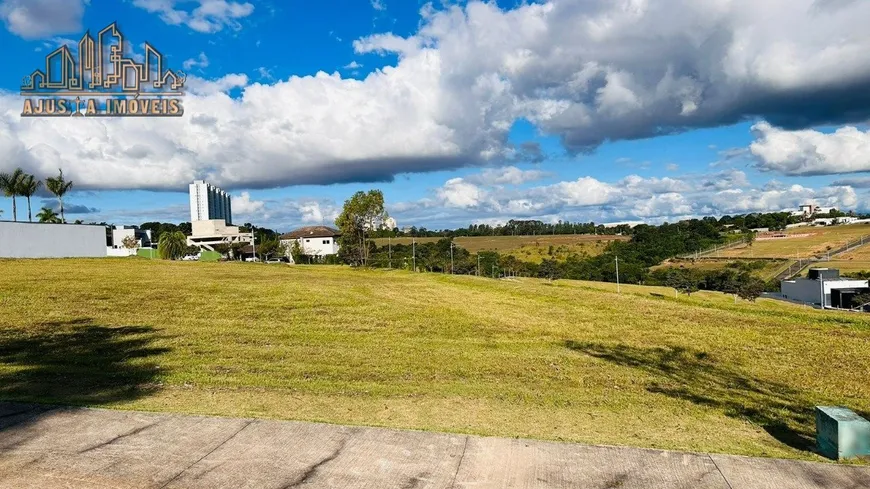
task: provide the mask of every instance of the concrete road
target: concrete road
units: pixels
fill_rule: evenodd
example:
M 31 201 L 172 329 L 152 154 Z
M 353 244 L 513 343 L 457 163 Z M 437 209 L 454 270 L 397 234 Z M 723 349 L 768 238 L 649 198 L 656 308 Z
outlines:
M 369 488 L 548 488 L 645 489 L 668 488 L 703 489 L 849 489 L 870 488 L 870 468 L 779 460 L 496 438 L 294 422 L 209 417 L 71 408 L 52 408 L 0 402 L 0 488 L 317 488 L 336 487 Z

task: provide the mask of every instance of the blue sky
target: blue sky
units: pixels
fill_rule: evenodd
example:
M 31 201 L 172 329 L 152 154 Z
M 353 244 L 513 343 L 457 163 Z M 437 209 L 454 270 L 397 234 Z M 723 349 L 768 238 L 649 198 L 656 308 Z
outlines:
M 775 16 L 773 6 L 739 2 L 719 10 L 685 0 L 616 2 L 557 0 L 534 3 L 373 1 L 89 0 L 0 0 L 0 38 L 7 64 L 0 77 L 0 171 L 21 167 L 43 178 L 62 166 L 77 188 L 67 199 L 68 218 L 119 224 L 188 220 L 186 184 L 202 177 L 232 192 L 237 222 L 251 221 L 284 231 L 303 224 L 330 223 L 344 200 L 357 190 L 383 189 L 391 215 L 403 226 L 450 227 L 515 218 L 657 222 L 697 216 L 788 209 L 806 201 L 865 211 L 870 165 L 870 61 L 856 55 L 870 48 L 870 36 L 858 20 L 870 14 L 866 2 L 777 1 L 791 6 L 789 14 Z M 135 53 L 146 40 L 164 53 L 170 66 L 188 74 L 188 93 L 182 119 L 93 120 L 21 119 L 20 82 L 53 48 L 116 21 Z M 12 219 L 11 199 L 2 198 L 2 219 Z M 39 196 L 33 206 L 54 205 L 48 195 Z

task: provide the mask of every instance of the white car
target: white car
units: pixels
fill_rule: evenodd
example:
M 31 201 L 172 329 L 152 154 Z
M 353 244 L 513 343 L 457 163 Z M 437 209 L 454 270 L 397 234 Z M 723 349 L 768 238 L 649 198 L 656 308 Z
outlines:
M 187 255 L 182 258 L 182 261 L 197 261 L 199 260 L 199 256 L 197 255 Z

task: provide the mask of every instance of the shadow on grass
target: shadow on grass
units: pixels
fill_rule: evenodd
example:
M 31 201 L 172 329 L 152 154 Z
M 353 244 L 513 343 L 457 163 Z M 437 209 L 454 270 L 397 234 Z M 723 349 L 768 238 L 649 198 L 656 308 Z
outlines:
M 67 322 L 49 323 L 23 328 L 0 329 L 0 400 L 72 405 L 100 405 L 140 398 L 156 390 L 158 375 L 163 375 L 154 360 L 169 349 L 152 346 L 159 337 L 154 328 L 143 326 L 122 326 L 112 327 L 96 325 L 89 319 L 79 319 Z
M 773 383 L 748 375 L 728 366 L 715 362 L 707 353 L 678 347 L 658 348 L 642 348 L 619 344 L 581 343 L 568 340 L 565 344 L 567 348 L 622 366 L 638 369 L 656 378 L 646 386 L 647 391 L 722 410 L 726 416 L 747 420 L 761 427 L 777 440 L 797 450 L 812 451 L 815 445 L 814 403 L 798 391 L 782 384 Z

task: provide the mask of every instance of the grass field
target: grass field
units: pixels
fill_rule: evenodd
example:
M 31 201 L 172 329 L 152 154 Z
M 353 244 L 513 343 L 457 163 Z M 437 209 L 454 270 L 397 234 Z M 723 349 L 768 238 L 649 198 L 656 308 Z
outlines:
M 707 271 L 725 269 L 730 264 L 740 261 L 751 261 L 751 260 L 720 259 L 722 260 L 707 259 L 694 261 L 684 260 L 674 261 L 668 260 L 659 265 L 652 267 L 652 270 L 663 268 L 683 268 Z M 782 260 L 764 260 L 764 267 L 758 270 L 754 270 L 752 274 L 764 280 L 768 280 L 772 278 L 786 266 L 789 261 L 784 259 Z
M 0 261 L 0 399 L 101 406 L 114 408 L 306 420 L 688 450 L 813 459 L 814 404 L 847 405 L 865 414 L 870 412 L 870 385 L 867 381 L 870 321 L 866 316 L 828 313 L 770 300 L 735 303 L 731 297 L 709 291 L 676 298 L 672 289 L 623 285 L 619 296 L 614 284 L 526 279 L 505 280 L 381 270 L 352 270 L 344 267 L 182 262 L 124 259 Z
M 459 237 L 454 239 L 456 245 L 463 247 L 473 254 L 482 251 L 497 251 L 504 254 L 512 255 L 521 260 L 539 263 L 546 258 L 551 259 L 564 260 L 571 254 L 594 256 L 600 254 L 609 243 L 614 240 L 629 240 L 628 236 L 604 235 L 540 235 L 536 236 L 489 236 Z M 413 238 L 392 238 L 392 243 L 410 245 Z M 434 242 L 442 238 L 415 238 L 417 243 Z M 378 246 L 384 246 L 390 241 L 386 238 L 379 238 L 374 240 Z M 551 245 L 553 249 L 553 254 L 549 254 Z
M 794 237 L 764 240 L 757 240 L 750 246 L 745 245 L 721 251 L 717 256 L 725 258 L 733 257 L 748 258 L 777 258 L 792 259 L 822 256 L 830 249 L 835 249 L 864 236 L 870 235 L 870 224 L 856 224 L 825 227 L 802 227 L 789 230 L 785 232 Z M 809 236 L 796 237 L 807 233 Z

